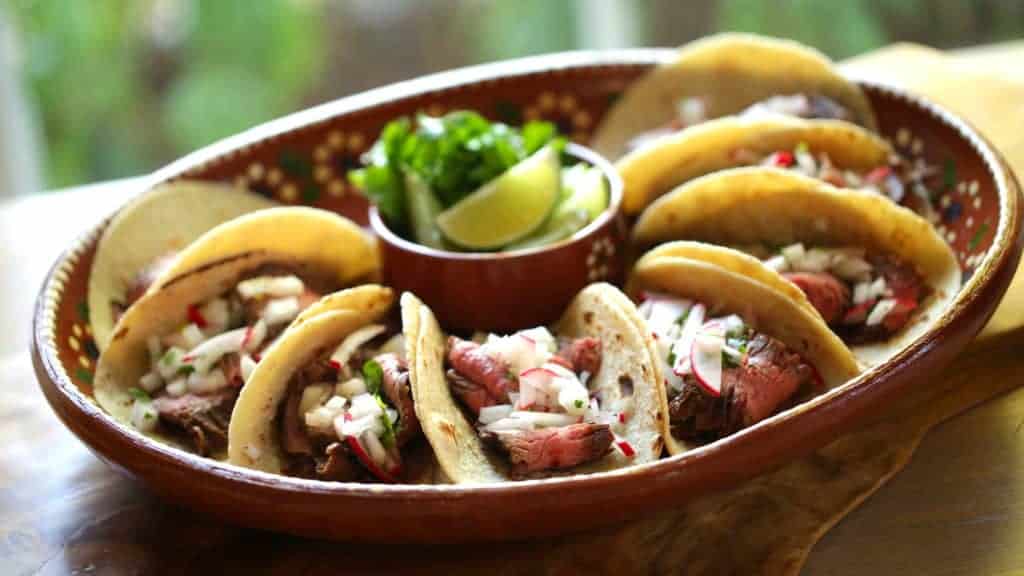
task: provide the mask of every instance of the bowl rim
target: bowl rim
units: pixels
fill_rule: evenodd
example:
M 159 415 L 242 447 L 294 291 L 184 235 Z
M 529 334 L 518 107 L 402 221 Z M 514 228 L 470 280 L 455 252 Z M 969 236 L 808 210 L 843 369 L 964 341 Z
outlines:
M 990 247 L 947 310 L 921 336 L 890 359 L 834 389 L 718 441 L 675 456 L 605 472 L 490 484 L 406 485 L 344 483 L 303 479 L 261 472 L 202 457 L 154 440 L 112 419 L 72 382 L 57 353 L 56 314 L 71 269 L 109 221 L 109 217 L 78 237 L 55 261 L 44 281 L 35 306 L 31 344 L 34 363 L 44 371 L 54 388 L 41 384 L 44 394 L 58 416 L 90 447 L 95 437 L 79 433 L 79 423 L 70 424 L 58 400 L 68 400 L 89 423 L 117 435 L 134 447 L 170 463 L 222 479 L 254 486 L 304 493 L 361 498 L 393 498 L 397 496 L 443 500 L 455 497 L 529 494 L 580 487 L 597 488 L 616 483 L 622 477 L 670 482 L 689 468 L 686 463 L 710 459 L 714 454 L 739 449 L 775 432 L 772 428 L 804 417 L 813 424 L 812 413 L 818 413 L 819 420 L 838 410 L 843 401 L 891 392 L 881 386 L 935 348 L 937 338 L 954 320 L 967 321 L 960 313 L 970 305 L 979 305 L 981 288 L 1020 255 L 1013 246 L 1021 241 L 1020 193 L 1014 175 L 1000 155 L 980 133 L 965 120 L 926 99 L 886 84 L 858 79 L 858 84 L 912 104 L 959 134 L 980 157 L 995 185 L 1000 204 L 999 221 Z M 140 194 L 158 183 L 183 176 L 291 132 L 312 127 L 351 112 L 367 110 L 412 97 L 441 92 L 471 84 L 536 74 L 595 67 L 650 66 L 667 60 L 676 50 L 659 48 L 555 53 L 458 69 L 401 82 L 331 102 L 263 124 L 192 153 L 151 174 L 138 183 Z M 777 448 L 768 459 L 779 460 L 785 452 Z M 823 441 L 800 439 L 803 444 L 823 445 Z M 865 386 L 868 380 L 879 382 L 877 386 Z M 868 409 L 862 400 L 858 409 Z M 103 455 L 116 461 L 116 456 Z
M 424 257 L 457 261 L 468 261 L 485 262 L 523 258 L 555 251 L 583 240 L 604 227 L 619 215 L 623 197 L 623 181 L 609 161 L 590 148 L 579 144 L 568 142 L 564 150 L 572 156 L 600 169 L 609 187 L 609 204 L 598 216 L 570 236 L 554 243 L 509 251 L 485 252 L 481 251 L 465 252 L 433 248 L 404 238 L 393 231 L 384 220 L 377 206 L 371 202 L 368 212 L 370 226 L 380 240 L 405 252 L 411 252 Z

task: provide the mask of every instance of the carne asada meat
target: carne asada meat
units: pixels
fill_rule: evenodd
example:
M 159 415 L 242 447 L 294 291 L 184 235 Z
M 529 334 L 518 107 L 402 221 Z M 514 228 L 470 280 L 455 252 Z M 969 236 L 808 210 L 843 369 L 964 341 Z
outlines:
M 376 356 L 375 360 L 382 367 L 382 392 L 391 404 L 397 411 L 399 416 L 396 443 L 400 447 L 420 434 L 420 425 L 415 411 L 410 384 L 410 375 L 407 365 L 397 354 L 389 353 Z
M 826 272 L 795 272 L 793 273 L 785 273 L 784 277 L 801 289 L 814 307 L 819 312 L 826 323 L 832 324 L 841 319 L 850 303 L 850 289 L 841 280 Z
M 722 374 L 722 393 L 717 398 L 707 394 L 691 375 L 684 379 L 683 389 L 669 400 L 669 416 L 673 434 L 682 439 L 704 442 L 724 437 L 767 418 L 777 411 L 803 386 L 814 383 L 814 370 L 802 358 L 779 341 L 762 334 L 756 334 L 749 342 L 743 359 L 737 366 L 725 368 Z
M 179 433 L 183 434 L 188 438 L 196 453 L 205 456 L 224 450 L 227 444 L 227 434 L 231 413 L 238 394 L 237 389 L 225 389 L 208 395 L 201 395 L 188 393 L 178 397 L 162 396 L 155 399 L 153 405 L 161 421 Z
M 472 382 L 483 385 L 491 396 L 504 402 L 508 402 L 508 393 L 518 389 L 516 382 L 509 374 L 509 369 L 507 363 L 486 353 L 478 343 L 467 341 L 451 335 L 448 339 L 448 347 L 447 360 L 451 367 Z
M 560 346 L 557 356 L 566 360 L 566 367 L 577 373 L 596 374 L 600 369 L 602 354 L 601 340 L 591 337 L 584 337 L 576 339 L 561 338 L 559 342 Z
M 613 440 L 613 435 L 608 425 L 581 423 L 558 427 L 519 431 L 487 432 L 483 434 L 484 439 L 507 455 L 512 467 L 513 474 L 520 476 L 550 470 L 570 468 L 599 459 L 609 451 Z
M 473 416 L 478 416 L 481 408 L 496 405 L 502 402 L 490 395 L 486 387 L 477 384 L 473 382 L 453 369 L 447 369 L 446 375 L 450 388 L 454 395 Z

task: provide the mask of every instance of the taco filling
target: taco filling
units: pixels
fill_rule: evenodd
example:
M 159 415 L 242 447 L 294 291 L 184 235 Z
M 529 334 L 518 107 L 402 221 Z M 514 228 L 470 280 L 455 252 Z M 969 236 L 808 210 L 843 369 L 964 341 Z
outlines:
M 273 264 L 262 266 L 244 275 L 231 290 L 209 300 L 189 305 L 187 310 L 188 322 L 174 331 L 147 340 L 151 369 L 138 380 L 137 388 L 133 388 L 132 424 L 141 431 L 150 432 L 160 426 L 186 440 L 195 452 L 205 456 L 222 450 L 226 447 L 229 418 L 240 389 L 254 369 L 262 353 L 300 312 L 332 288 L 329 283 L 284 265 Z
M 780 341 L 757 331 L 737 315 L 713 316 L 705 304 L 661 293 L 646 293 L 638 309 L 652 332 L 665 379 L 671 432 L 678 440 L 702 443 L 711 442 L 757 423 L 784 408 L 800 395 L 820 388 L 823 384 L 814 367 Z
M 545 327 L 520 331 L 507 336 L 490 335 L 481 343 L 449 337 L 446 356 L 446 376 L 450 391 L 460 402 L 484 443 L 506 458 L 512 475 L 518 477 L 542 475 L 547 472 L 571 468 L 601 459 L 614 447 L 629 459 L 635 452 L 630 443 L 620 435 L 633 410 L 632 392 L 633 382 L 628 376 L 621 376 L 618 383 L 624 394 L 614 404 L 603 402 L 601 395 L 587 388 L 601 369 L 603 349 L 601 340 L 591 337 L 556 339 Z
M 801 242 L 784 247 L 774 255 L 768 256 L 765 250 L 754 250 L 755 255 L 763 258 L 766 264 L 801 289 L 828 325 L 847 343 L 858 345 L 887 340 L 909 323 L 930 291 L 922 276 L 909 264 L 889 255 L 871 253 L 861 248 L 850 247 L 836 248 L 806 248 Z
M 731 155 L 738 165 L 751 166 L 767 166 L 791 170 L 821 180 L 838 187 L 864 190 L 882 195 L 897 203 L 905 203 L 916 212 L 928 217 L 934 213 L 931 203 L 933 180 L 939 173 L 938 168 L 924 163 L 919 157 L 913 164 L 896 154 L 890 155 L 888 164 L 876 167 L 866 172 L 858 172 L 838 167 L 825 152 L 813 152 L 806 143 L 801 142 L 792 150 L 778 150 L 766 156 L 745 148 L 734 150 Z
M 798 93 L 789 95 L 776 95 L 755 103 L 740 112 L 738 116 L 747 116 L 767 114 L 779 114 L 807 119 L 829 119 L 856 122 L 856 117 L 852 112 L 836 101 L 823 95 Z M 706 112 L 706 103 L 700 98 L 687 98 L 678 102 L 676 107 L 677 115 L 666 125 L 637 135 L 627 143 L 627 150 L 635 150 L 655 140 L 712 119 Z
M 112 317 L 115 324 L 130 306 L 144 295 L 149 288 L 160 276 L 163 272 L 170 268 L 178 252 L 171 251 L 157 258 L 142 268 L 132 278 L 125 280 L 124 299 L 111 299 L 110 304 Z
M 283 472 L 291 476 L 334 481 L 369 481 L 398 482 L 403 474 L 402 448 L 422 434 L 414 408 L 403 337 L 399 331 L 383 324 L 370 324 L 351 333 L 334 350 L 328 350 L 292 376 L 277 416 L 278 436 L 285 459 Z

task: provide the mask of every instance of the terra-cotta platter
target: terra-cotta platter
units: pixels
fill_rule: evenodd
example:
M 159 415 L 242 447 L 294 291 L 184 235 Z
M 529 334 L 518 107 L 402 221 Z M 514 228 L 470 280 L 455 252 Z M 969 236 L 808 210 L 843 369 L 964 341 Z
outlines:
M 483 486 L 430 485 L 422 486 L 330 483 L 265 474 L 213 461 L 158 443 L 112 420 L 91 399 L 91 383 L 98 354 L 89 332 L 85 301 L 88 274 L 102 222 L 74 243 L 55 263 L 40 293 L 34 316 L 32 355 L 41 388 L 60 419 L 103 460 L 135 476 L 164 497 L 236 523 L 318 537 L 367 540 L 442 542 L 512 538 L 547 535 L 611 523 L 675 505 L 759 474 L 861 426 L 886 405 L 931 382 L 929 376 L 955 356 L 985 324 L 1011 280 L 1021 252 L 1019 191 L 1011 173 L 988 143 L 961 119 L 916 97 L 874 84 L 862 84 L 875 110 L 882 134 L 902 153 L 942 167 L 944 184 L 935 201 L 941 215 L 938 228 L 952 247 L 966 278 L 959 295 L 935 327 L 891 360 L 843 386 L 713 444 L 657 462 L 601 474 Z M 573 139 L 584 144 L 608 106 L 630 81 L 674 53 L 668 49 L 556 54 L 458 70 L 366 92 L 268 123 L 199 151 L 153 174 L 139 190 L 181 177 L 232 182 L 285 203 L 306 204 L 334 210 L 366 224 L 368 207 L 343 178 L 389 119 L 421 110 L 433 113 L 468 107 L 513 124 L 532 117 L 552 120 Z M 590 279 L 604 279 L 599 266 Z

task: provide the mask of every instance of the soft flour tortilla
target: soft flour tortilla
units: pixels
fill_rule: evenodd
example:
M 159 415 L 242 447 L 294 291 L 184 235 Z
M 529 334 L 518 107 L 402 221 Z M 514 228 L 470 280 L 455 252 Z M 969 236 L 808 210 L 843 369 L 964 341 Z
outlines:
M 159 186 L 128 203 L 110 221 L 99 240 L 89 276 L 88 295 L 89 319 L 95 343 L 101 351 L 106 348 L 113 330 L 114 321 L 111 302 L 124 302 L 126 287 L 141 270 L 161 257 L 183 249 L 204 233 L 222 223 L 247 213 L 276 206 L 276 202 L 249 192 L 220 184 L 192 181 L 180 181 Z
M 623 435 L 634 448 L 636 455 L 630 460 L 615 450 L 597 462 L 557 473 L 563 475 L 597 472 L 656 460 L 660 456 L 663 443 L 660 432 L 664 413 L 655 380 L 656 367 L 652 365 L 644 335 L 620 307 L 609 300 L 609 293 L 618 293 L 617 289 L 607 284 L 592 284 L 579 293 L 554 329 L 556 334 L 571 337 L 593 336 L 603 341 L 602 367 L 591 379 L 589 387 L 600 391 L 605 402 L 613 402 L 622 395 L 618 380 L 624 375 L 632 379 L 635 408 Z M 412 367 L 418 377 L 418 386 L 414 389 L 417 411 L 424 431 L 443 470 L 455 483 L 493 483 L 511 479 L 503 457 L 486 448 L 450 392 L 444 373 L 445 340 L 434 316 L 421 311 L 418 342 Z
M 674 256 L 646 258 L 635 267 L 629 280 L 628 293 L 637 295 L 644 291 L 667 293 L 701 302 L 716 314 L 737 314 L 757 331 L 776 338 L 798 353 L 814 366 L 828 389 L 838 387 L 859 373 L 857 361 L 836 335 L 831 332 L 818 315 L 775 289 L 707 260 Z M 668 417 L 662 419 L 662 434 L 670 454 L 677 454 L 693 448 L 672 437 Z M 656 362 L 658 391 L 667 416 L 667 392 L 660 364 Z M 632 315 L 634 324 L 642 326 L 645 334 L 649 332 L 644 321 L 635 310 Z M 653 340 L 648 338 L 648 352 L 656 358 L 657 354 Z
M 617 159 L 625 153 L 627 143 L 637 135 L 668 125 L 677 115 L 677 103 L 687 98 L 703 99 L 707 116 L 713 118 L 735 114 L 757 102 L 773 96 L 800 93 L 815 93 L 831 98 L 850 110 L 864 127 L 876 131 L 876 122 L 869 101 L 857 85 L 840 75 L 826 56 L 814 49 L 792 41 L 746 34 L 726 33 L 705 38 L 682 46 L 673 61 L 657 67 L 633 83 L 623 94 L 603 118 L 592 141 L 592 147 L 609 159 Z
M 309 275 L 335 280 L 338 289 L 358 282 L 377 269 L 373 246 L 358 227 L 343 218 L 316 210 L 303 208 L 277 208 L 254 213 L 214 228 L 182 252 L 186 262 L 197 265 L 179 274 L 169 274 L 159 280 L 158 284 L 127 310 L 116 325 L 108 347 L 99 358 L 94 384 L 95 396 L 100 405 L 119 421 L 129 424 L 133 400 L 129 391 L 150 368 L 147 338 L 168 333 L 187 323 L 187 306 L 208 300 L 232 289 L 244 274 L 265 264 L 285 264 Z M 245 245 L 245 238 L 252 239 L 252 249 L 228 250 Z M 317 303 L 319 311 L 328 310 L 330 304 Z M 271 240 L 268 230 L 276 230 L 276 241 Z M 181 445 L 166 436 L 159 439 Z M 172 272 L 184 267 L 175 263 Z M 308 311 L 298 321 L 311 315 Z
M 228 460 L 233 464 L 274 473 L 282 472 L 283 455 L 276 425 L 279 406 L 286 396 L 290 380 L 297 371 L 340 344 L 352 332 L 371 323 L 384 322 L 395 301 L 393 291 L 380 285 L 364 285 L 332 294 L 306 310 L 317 308 L 318 312 L 291 326 L 288 332 L 267 351 L 240 394 L 232 414 L 228 438 Z M 414 343 L 409 327 L 403 326 L 405 351 L 407 358 Z
M 661 197 L 644 211 L 634 229 L 635 240 L 644 246 L 680 239 L 694 240 L 734 246 L 753 245 L 783 245 L 800 242 L 808 246 L 859 246 L 875 252 L 893 255 L 915 267 L 932 291 L 906 327 L 887 341 L 853 347 L 853 352 L 866 367 L 880 364 L 928 330 L 942 314 L 959 290 L 962 276 L 951 249 L 926 220 L 882 196 L 868 192 L 835 188 L 823 182 L 788 171 L 757 167 L 725 170 L 692 181 Z M 756 273 L 756 279 L 782 293 L 792 295 L 791 284 L 779 274 L 766 267 Z M 753 264 L 734 255 L 727 258 L 715 257 L 714 262 L 742 274 L 749 272 Z M 654 249 L 647 257 L 651 258 L 691 248 L 671 244 Z M 812 308 L 808 300 L 797 298 L 797 303 L 806 308 Z
M 734 153 L 741 148 L 759 156 L 765 156 L 780 150 L 791 151 L 803 142 L 813 154 L 825 153 L 838 168 L 862 173 L 887 164 L 893 148 L 879 136 L 856 125 L 836 120 L 808 120 L 784 116 L 723 117 L 696 125 L 651 143 L 626 155 L 615 164 L 624 184 L 623 209 L 630 214 L 639 212 L 657 198 L 680 185 L 698 177 L 723 169 L 740 166 Z

